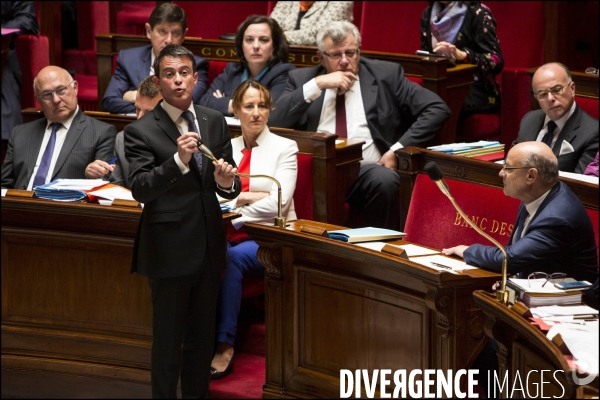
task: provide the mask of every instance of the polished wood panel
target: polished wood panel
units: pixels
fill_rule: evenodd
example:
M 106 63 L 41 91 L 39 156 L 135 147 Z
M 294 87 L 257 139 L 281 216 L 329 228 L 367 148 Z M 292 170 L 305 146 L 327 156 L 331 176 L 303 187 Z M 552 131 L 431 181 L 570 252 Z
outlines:
M 437 143 L 453 143 L 456 135 L 456 127 L 459 113 L 473 80 L 474 65 L 460 65 L 453 67 L 444 58 L 378 52 L 363 50 L 360 54 L 368 58 L 383 60 L 400 63 L 403 67 L 407 76 L 422 77 L 424 87 L 438 94 L 448 105 L 452 111 L 452 115 L 436 138 Z M 146 45 L 150 42 L 145 36 L 132 35 L 100 34 L 96 36 L 97 50 L 98 90 L 99 107 L 112 75 L 113 58 L 121 50 Z M 232 62 L 238 62 L 239 58 L 235 50 L 234 41 L 205 39 L 190 37 L 186 37 L 184 44 L 190 51 L 208 60 Z M 316 55 L 317 46 L 290 46 L 289 61 L 298 67 L 309 67 L 317 65 L 319 61 Z
M 2 291 L 2 318 L 1 323 L 2 369 L 32 370 L 98 377 L 146 383 L 150 382 L 150 351 L 152 340 L 152 311 L 149 286 L 145 277 L 130 272 L 134 241 L 142 208 L 97 205 L 86 203 L 65 203 L 33 198 L 1 197 Z M 240 215 L 229 213 L 224 215 L 224 222 Z
M 543 389 L 544 397 L 551 398 L 584 398 L 584 394 L 593 393 L 598 397 L 598 376 L 588 385 L 578 385 L 573 376 L 584 377 L 577 373 L 577 368 L 572 366 L 559 348 L 544 335 L 540 329 L 534 326 L 526 319 L 508 307 L 496 301 L 495 297 L 488 293 L 478 290 L 473 293 L 474 301 L 486 315 L 485 332 L 489 337 L 495 339 L 499 345 L 498 359 L 502 378 L 507 370 L 509 374 L 509 382 L 508 387 L 512 389 L 517 373 L 527 387 L 528 393 L 541 393 L 539 373 L 537 379 L 525 380 L 529 371 L 535 370 L 539 371 L 546 370 L 543 381 L 545 382 Z M 515 396 L 523 396 L 522 391 L 515 391 Z M 507 398 L 508 393 L 503 392 L 503 398 Z
M 336 145 L 337 135 L 293 130 L 281 128 L 272 128 L 272 132 L 283 137 L 293 140 L 297 143 L 300 153 L 313 155 L 313 219 L 317 221 L 341 224 L 345 221 L 345 196 L 352 184 L 358 177 L 362 155 L 362 141 L 347 139 L 342 139 Z M 118 131 L 123 130 L 126 125 L 136 118 L 122 115 L 91 111 L 85 111 L 85 114 L 104 122 L 114 125 Z M 23 120 L 27 123 L 43 116 L 41 109 L 28 108 L 22 111 Z M 231 138 L 241 135 L 241 130 L 239 126 L 229 126 Z
M 424 167 L 428 162 L 432 161 L 437 163 L 445 177 L 478 184 L 495 187 L 502 189 L 503 185 L 502 179 L 499 175 L 502 165 L 491 162 L 478 160 L 466 157 L 451 155 L 435 151 L 413 147 L 407 147 L 396 151 L 397 156 L 399 157 L 398 172 L 400 179 L 400 201 L 401 227 L 403 227 L 406 220 L 411 197 L 416 178 L 419 173 L 426 173 Z M 598 185 L 561 177 L 559 179 L 565 183 L 579 198 L 585 207 L 594 210 L 599 210 L 599 196 Z
M 340 227 L 311 221 L 298 220 L 285 229 L 273 228 L 264 224 L 246 224 L 245 229 L 260 245 L 258 258 L 265 267 L 266 345 L 266 382 L 263 392 L 264 398 L 296 397 L 335 398 L 340 394 L 339 379 L 340 369 L 367 369 L 371 371 L 376 368 L 403 369 L 461 369 L 470 366 L 483 343 L 483 314 L 476 308 L 471 293 L 477 289 L 489 289 L 500 275 L 482 270 L 471 270 L 458 274 L 436 271 L 397 257 L 315 235 L 300 232 L 303 226 L 314 226 L 331 230 Z

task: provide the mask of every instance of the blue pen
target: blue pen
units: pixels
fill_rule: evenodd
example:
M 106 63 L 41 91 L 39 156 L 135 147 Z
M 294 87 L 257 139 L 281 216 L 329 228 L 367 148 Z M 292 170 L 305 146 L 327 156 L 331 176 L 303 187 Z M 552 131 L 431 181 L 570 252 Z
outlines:
M 112 159 L 108 164 L 110 165 L 115 163 L 118 159 L 118 157 L 116 157 Z

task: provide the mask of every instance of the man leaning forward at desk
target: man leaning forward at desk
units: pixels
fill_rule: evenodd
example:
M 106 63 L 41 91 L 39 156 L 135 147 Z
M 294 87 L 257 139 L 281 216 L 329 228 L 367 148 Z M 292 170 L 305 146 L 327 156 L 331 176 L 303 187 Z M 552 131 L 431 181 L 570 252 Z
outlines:
M 115 127 L 85 115 L 77 105 L 78 84 L 65 69 L 54 66 L 47 66 L 39 72 L 33 83 L 36 96 L 42 108 L 44 118 L 16 126 L 13 131 L 8 143 L 7 151 L 1 173 L 1 188 L 10 188 L 31 190 L 35 187 L 59 178 L 68 179 L 99 179 L 115 168 L 107 163 L 112 157 L 116 133 Z
M 597 251 L 593 228 L 589 217 L 584 207 L 578 198 L 565 183 L 558 181 L 558 161 L 550 148 L 544 142 L 524 142 L 515 145 L 509 152 L 505 161 L 504 167 L 500 172 L 504 185 L 504 193 L 508 196 L 521 200 L 518 215 L 506 251 L 508 259 L 508 270 L 511 274 L 520 273 L 527 277 L 528 273 L 539 271 L 549 273 L 562 272 L 579 280 L 596 281 L 598 277 Z M 442 250 L 443 254 L 463 257 L 466 263 L 490 270 L 500 272 L 504 255 L 497 247 L 475 244 L 470 246 L 462 245 Z
M 334 133 L 343 138 L 364 140 L 363 155 L 359 177 L 354 183 L 347 194 L 347 202 L 352 206 L 365 211 L 367 225 L 384 228 L 399 229 L 399 179 L 396 172 L 397 158 L 394 151 L 405 146 L 424 147 L 434 138 L 450 115 L 450 110 L 438 95 L 410 81 L 405 77 L 402 66 L 396 63 L 360 58 L 360 32 L 351 22 L 339 21 L 330 24 L 317 34 L 318 57 L 321 63 L 318 67 L 297 69 L 289 72 L 286 90 L 277 101 L 269 120 L 269 126 Z
M 151 384 L 154 398 L 175 398 L 180 374 L 182 398 L 208 398 L 210 368 L 214 347 L 216 309 L 221 273 L 225 267 L 226 242 L 221 210 L 215 193 L 231 200 L 239 195 L 241 188 L 240 179 L 234 175 L 236 171 L 228 128 L 223 115 L 217 111 L 193 104 L 193 91 L 198 79 L 194 55 L 184 47 L 170 44 L 160 51 L 154 62 L 154 82 L 161 90 L 164 99 L 151 111 L 125 127 L 125 154 L 130 164 L 130 183 L 133 197 L 144 205 L 134 246 L 132 271 L 148 277 L 153 307 L 153 340 L 151 362 Z M 219 161 L 215 164 L 198 152 L 197 144 L 200 137 Z

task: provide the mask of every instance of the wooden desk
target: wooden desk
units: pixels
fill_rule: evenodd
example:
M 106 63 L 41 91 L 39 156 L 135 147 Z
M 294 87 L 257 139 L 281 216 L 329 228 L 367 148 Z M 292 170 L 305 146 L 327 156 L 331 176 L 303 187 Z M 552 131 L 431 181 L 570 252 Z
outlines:
M 540 393 L 540 382 L 539 371 L 546 370 L 550 373 L 544 373 L 544 388 L 543 393 L 546 398 L 558 397 L 567 398 L 583 398 L 585 393 L 594 393 L 598 397 L 598 375 L 589 386 L 580 386 L 574 381 L 573 377 L 576 372 L 556 345 L 546 338 L 542 331 L 530 324 L 528 320 L 514 312 L 506 306 L 497 302 L 491 294 L 478 290 L 473 293 L 475 302 L 487 316 L 484 327 L 487 335 L 497 341 L 500 349 L 498 354 L 501 377 L 504 377 L 505 371 L 509 370 L 509 387 L 512 388 L 517 371 L 522 380 L 523 385 L 527 385 L 526 380 L 528 371 L 537 370 L 538 376 L 530 382 L 528 387 L 529 393 Z M 520 396 L 522 392 L 517 391 L 514 393 Z M 553 375 L 556 370 L 563 370 Z M 503 393 L 505 399 L 508 393 Z
M 400 63 L 403 67 L 406 75 L 422 77 L 424 87 L 438 94 L 448 105 L 453 113 L 436 139 L 436 143 L 454 143 L 456 134 L 456 127 L 460 111 L 473 80 L 474 65 L 459 65 L 451 68 L 444 58 L 378 52 L 362 50 L 360 55 L 370 58 Z M 113 64 L 113 56 L 117 55 L 120 50 L 146 45 L 150 43 L 145 36 L 117 34 L 100 34 L 96 36 L 97 55 L 98 91 L 99 106 L 112 76 Z M 239 62 L 233 41 L 203 39 L 191 37 L 186 37 L 184 44 L 190 51 L 208 60 Z M 316 46 L 290 46 L 289 61 L 298 67 L 312 67 L 319 63 L 316 53 Z
M 344 206 L 346 194 L 352 184 L 358 177 L 362 155 L 362 141 L 343 139 L 342 143 L 336 144 L 337 135 L 293 130 L 281 128 L 272 128 L 272 132 L 295 141 L 298 145 L 301 154 L 311 154 L 313 158 L 313 219 L 317 221 L 344 224 L 345 210 Z M 85 111 L 85 114 L 104 122 L 114 125 L 118 131 L 123 130 L 126 125 L 136 118 L 122 115 L 91 111 Z M 43 117 L 42 109 L 28 108 L 22 111 L 23 121 L 25 123 Z M 231 138 L 241 135 L 240 126 L 229 126 Z
M 424 166 L 430 161 L 437 162 L 445 177 L 499 188 L 503 188 L 502 178 L 498 175 L 502 166 L 492 162 L 482 161 L 460 156 L 450 155 L 444 153 L 413 147 L 408 147 L 395 151 L 399 158 L 398 172 L 400 179 L 400 203 L 401 227 L 404 226 L 416 177 L 420 173 L 425 173 Z M 577 195 L 585 207 L 595 210 L 599 210 L 599 196 L 598 185 L 561 177 L 560 180 L 567 184 L 572 191 Z
M 334 240 L 300 232 L 301 225 L 321 226 L 330 230 L 339 227 L 308 221 L 299 220 L 286 229 L 275 229 L 262 224 L 246 224 L 245 229 L 259 244 L 258 258 L 265 267 L 266 381 L 263 391 L 264 398 L 298 398 L 302 397 L 339 398 L 340 369 L 427 369 L 466 369 L 473 361 L 483 342 L 483 314 L 474 305 L 472 290 L 490 288 L 500 275 L 481 270 L 458 274 L 436 271 L 402 259 Z
M 83 375 L 138 382 L 150 382 L 150 352 L 152 340 L 152 309 L 147 278 L 137 274 L 130 274 L 134 240 L 142 210 L 137 208 L 78 203 L 65 203 L 39 199 L 1 197 L 2 290 L 2 315 L 1 324 L 2 368 L 60 372 L 72 376 Z M 229 219 L 240 215 L 229 213 L 224 218 Z M 39 388 L 40 392 L 48 394 L 47 389 Z

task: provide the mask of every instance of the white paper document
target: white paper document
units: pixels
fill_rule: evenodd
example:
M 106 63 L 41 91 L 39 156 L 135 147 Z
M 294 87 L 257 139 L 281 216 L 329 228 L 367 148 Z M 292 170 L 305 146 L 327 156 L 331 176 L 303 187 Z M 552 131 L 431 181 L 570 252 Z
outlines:
M 600 313 L 596 310 L 586 305 L 570 306 L 564 306 L 554 305 L 552 306 L 545 306 L 530 308 L 531 313 L 535 317 L 541 317 L 541 318 L 553 316 L 562 316 L 585 315 L 597 315 Z
M 396 247 L 401 248 L 405 250 L 408 257 L 421 256 L 437 254 L 441 252 L 412 244 L 397 245 L 381 242 L 364 242 L 362 243 L 355 243 L 359 246 L 373 250 L 381 252 L 383 246 L 387 244 L 387 245 Z
M 90 190 L 96 187 L 98 187 L 106 184 L 110 182 L 99 179 L 62 179 L 47 187 L 48 188 L 76 190 Z
M 432 256 L 410 257 L 409 258 L 410 261 L 423 265 L 430 268 L 452 272 L 470 269 L 477 269 L 477 267 L 471 266 L 467 264 L 463 261 L 455 259 L 441 255 L 430 255 Z
M 134 200 L 133 195 L 132 197 L 131 191 L 123 187 L 118 186 L 116 187 L 111 187 L 105 189 L 101 188 L 95 191 L 89 193 L 89 194 L 109 200 L 121 199 L 126 200 Z
M 225 118 L 227 125 L 232 126 L 239 126 L 241 125 L 240 120 L 234 117 L 226 116 L 225 117 Z
M 566 346 L 574 357 L 577 367 L 580 371 L 584 371 L 592 375 L 597 375 L 599 372 L 599 325 L 597 320 L 592 322 L 588 322 L 584 325 L 560 324 L 555 325 L 548 331 L 547 336 L 550 341 L 556 334 L 560 334 Z

